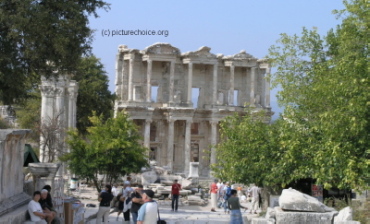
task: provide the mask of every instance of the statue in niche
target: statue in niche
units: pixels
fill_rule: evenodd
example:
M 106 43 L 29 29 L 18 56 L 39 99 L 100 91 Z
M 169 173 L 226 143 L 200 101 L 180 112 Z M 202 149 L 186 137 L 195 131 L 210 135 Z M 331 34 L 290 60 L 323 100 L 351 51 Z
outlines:
M 218 104 L 222 105 L 224 102 L 224 93 L 223 92 L 219 92 L 218 95 Z
M 162 62 L 162 75 L 170 74 L 169 73 L 169 67 L 170 63 L 168 62 Z
M 179 90 L 176 90 L 175 94 L 174 95 L 174 102 L 177 103 L 181 103 L 181 93 L 183 93 Z
M 260 105 L 260 98 L 261 98 L 259 94 L 257 94 L 254 99 L 254 104 L 257 105 L 255 106 Z

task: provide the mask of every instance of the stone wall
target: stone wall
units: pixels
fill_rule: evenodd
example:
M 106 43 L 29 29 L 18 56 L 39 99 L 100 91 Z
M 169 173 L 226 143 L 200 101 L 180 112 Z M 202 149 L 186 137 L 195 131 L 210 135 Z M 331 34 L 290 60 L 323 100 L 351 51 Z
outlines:
M 23 192 L 23 183 L 24 179 L 23 172 L 23 165 L 24 151 L 25 139 L 27 134 L 31 131 L 27 130 L 4 129 L 0 131 L 0 198 L 0 216 L 7 213 L 11 211 L 15 208 L 20 206 L 28 202 L 30 198 L 28 195 Z

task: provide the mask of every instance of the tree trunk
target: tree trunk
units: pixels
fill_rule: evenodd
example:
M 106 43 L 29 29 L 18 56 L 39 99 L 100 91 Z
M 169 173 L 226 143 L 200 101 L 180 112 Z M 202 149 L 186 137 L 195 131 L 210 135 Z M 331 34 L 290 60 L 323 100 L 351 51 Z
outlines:
M 99 194 L 101 191 L 101 189 L 99 184 L 97 178 L 94 177 L 93 180 L 94 185 L 98 192 Z

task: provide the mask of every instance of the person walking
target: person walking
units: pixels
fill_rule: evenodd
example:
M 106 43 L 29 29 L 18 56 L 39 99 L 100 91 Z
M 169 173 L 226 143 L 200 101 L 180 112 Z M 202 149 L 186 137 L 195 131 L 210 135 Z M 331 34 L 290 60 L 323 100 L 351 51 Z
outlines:
M 239 199 L 237 196 L 237 190 L 232 189 L 230 198 L 228 200 L 228 207 L 230 210 L 231 211 L 230 215 L 231 221 L 230 219 L 230 224 L 243 224 L 242 214 L 241 213 L 240 208 L 241 208 L 240 204 Z
M 103 223 L 102 222 L 102 217 L 104 217 L 104 223 L 108 223 L 110 207 L 111 202 L 114 196 L 113 195 L 111 191 L 111 185 L 106 185 L 105 188 L 105 190 L 100 193 L 99 196 L 98 201 L 100 202 L 99 207 L 99 209 L 97 215 L 97 219 L 96 223 L 99 224 Z
M 257 213 L 259 202 L 259 198 L 260 188 L 258 186 L 254 185 L 250 190 L 249 193 L 250 193 L 252 198 L 251 212 L 252 214 L 254 210 L 254 214 L 258 214 Z
M 228 213 L 229 213 L 228 202 L 228 200 L 231 196 L 231 190 L 232 190 L 230 186 L 229 182 L 226 182 L 226 184 L 224 188 L 224 196 L 223 196 L 225 201 L 224 202 L 224 210 L 225 214 Z
M 216 209 L 215 211 L 217 204 L 217 197 L 218 189 L 217 184 L 218 180 L 216 178 L 212 184 L 211 183 L 209 194 L 210 192 L 211 198 L 211 212 L 216 212 Z
M 180 194 L 180 190 L 182 189 L 181 186 L 182 185 L 177 182 L 179 181 L 175 179 L 172 185 L 171 191 L 172 199 L 172 211 L 173 211 L 177 212 L 178 208 L 178 202 Z
M 132 194 L 131 196 L 132 200 L 132 205 L 130 211 L 132 215 L 133 223 L 136 224 L 137 224 L 137 222 L 138 212 L 140 208 L 144 202 L 144 201 L 142 198 L 143 189 L 143 185 L 138 185 L 138 186 Z
M 124 182 L 124 189 L 122 195 L 120 199 L 120 201 L 123 201 L 123 211 L 124 221 L 123 223 L 125 224 L 129 224 L 130 222 L 130 208 L 129 204 L 131 200 L 131 196 L 134 191 L 133 187 L 132 189 L 131 186 L 130 180 L 129 182 L 128 180 Z
M 158 220 L 157 216 L 158 210 L 158 204 L 153 200 L 154 194 L 155 193 L 151 190 L 144 190 L 142 196 L 144 203 L 140 208 L 138 212 L 137 224 L 156 224 Z

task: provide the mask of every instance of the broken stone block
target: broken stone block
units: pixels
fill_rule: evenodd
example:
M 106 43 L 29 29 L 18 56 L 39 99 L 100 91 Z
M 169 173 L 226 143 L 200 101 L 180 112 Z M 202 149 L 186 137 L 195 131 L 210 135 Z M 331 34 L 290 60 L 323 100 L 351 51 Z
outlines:
M 252 222 L 250 223 L 255 224 L 275 224 L 275 220 L 271 218 L 272 219 L 262 218 L 252 218 Z
M 338 215 L 334 217 L 334 222 L 345 221 L 349 221 L 353 220 L 352 215 L 352 210 L 349 206 L 347 207 L 346 207 L 339 211 Z
M 335 211 L 335 209 L 328 207 L 322 203 L 320 202 L 315 198 L 306 194 L 300 192 L 291 188 L 287 189 L 284 189 L 279 199 L 279 203 L 280 207 L 284 210 L 295 211 L 299 211 L 320 212 L 324 212 Z
M 267 208 L 266 214 L 265 218 L 268 219 L 275 219 L 276 218 L 275 211 L 273 208 Z
M 201 197 L 193 195 L 189 195 L 191 196 L 188 196 L 188 201 L 187 201 L 189 205 L 204 205 L 206 204 L 205 200 L 201 199 Z
M 339 221 L 333 223 L 335 224 L 362 224 L 358 221 L 349 220 L 347 221 Z
M 339 213 L 337 211 L 327 212 L 309 212 L 289 211 L 285 211 L 283 210 L 279 207 L 275 207 L 274 210 L 275 210 L 276 218 L 276 224 L 303 224 L 301 223 L 308 224 L 332 224 L 332 221 L 334 217 L 334 216 Z

